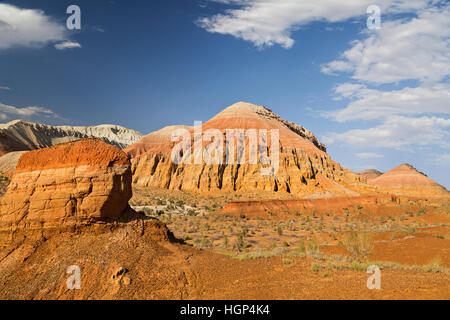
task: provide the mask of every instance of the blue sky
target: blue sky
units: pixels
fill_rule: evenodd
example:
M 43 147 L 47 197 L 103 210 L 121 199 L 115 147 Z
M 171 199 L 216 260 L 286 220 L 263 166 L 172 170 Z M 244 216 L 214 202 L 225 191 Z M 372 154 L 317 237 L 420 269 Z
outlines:
M 253 0 L 214 0 L 126 1 L 120 0 L 72 1 L 0 1 L 0 122 L 6 122 L 16 118 L 53 124 L 94 125 L 106 123 L 118 124 L 147 133 L 172 124 L 193 124 L 194 120 L 206 121 L 227 106 L 240 100 L 265 105 L 284 118 L 302 125 L 314 132 L 327 145 L 329 154 L 344 166 L 357 171 L 370 168 L 386 171 L 404 162 L 410 163 L 446 187 L 450 188 L 450 84 L 450 14 L 447 2 L 418 0 L 346 1 L 345 5 L 337 1 Z M 68 15 L 65 10 L 71 3 L 81 7 L 81 30 L 68 30 L 65 26 Z M 381 29 L 368 30 L 366 8 L 374 3 L 381 8 Z

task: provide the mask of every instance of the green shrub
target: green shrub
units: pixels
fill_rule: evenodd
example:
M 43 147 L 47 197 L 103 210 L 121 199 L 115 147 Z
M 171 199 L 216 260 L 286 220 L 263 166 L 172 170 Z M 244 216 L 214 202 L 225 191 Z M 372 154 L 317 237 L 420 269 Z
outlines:
M 312 264 L 311 265 L 311 270 L 316 273 L 320 271 L 321 267 L 319 264 L 314 263 Z

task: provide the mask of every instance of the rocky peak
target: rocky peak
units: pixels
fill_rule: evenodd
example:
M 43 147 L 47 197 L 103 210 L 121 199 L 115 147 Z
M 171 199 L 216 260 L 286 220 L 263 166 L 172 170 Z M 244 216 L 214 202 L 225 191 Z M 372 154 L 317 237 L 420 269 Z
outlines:
M 292 122 L 283 119 L 267 107 L 246 102 L 238 102 L 228 107 L 211 119 L 210 121 L 233 118 L 244 118 L 265 120 L 277 123 L 285 127 L 300 137 L 313 143 L 320 151 L 326 152 L 326 146 L 317 139 L 313 133 L 302 126 Z

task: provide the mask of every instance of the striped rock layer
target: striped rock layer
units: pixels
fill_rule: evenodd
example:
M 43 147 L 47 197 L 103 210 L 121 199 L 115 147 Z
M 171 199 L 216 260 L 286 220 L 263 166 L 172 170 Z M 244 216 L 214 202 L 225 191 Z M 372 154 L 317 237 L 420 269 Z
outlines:
M 265 107 L 243 102 L 239 102 L 227 108 L 201 126 L 203 134 L 212 129 L 219 130 L 222 134 L 225 142 L 227 129 L 256 129 L 258 133 L 263 129 L 268 130 L 267 144 L 270 156 L 271 148 L 270 130 L 277 129 L 279 133 L 279 170 L 273 175 L 261 175 L 261 169 L 267 167 L 259 162 L 255 164 L 233 162 L 228 164 L 224 152 L 221 164 L 194 164 L 194 162 L 177 164 L 172 161 L 171 152 L 178 142 L 172 141 L 172 133 L 176 130 L 182 128 L 190 131 L 192 140 L 195 128 L 178 126 L 167 127 L 159 131 L 150 134 L 124 150 L 131 158 L 134 185 L 144 187 L 155 187 L 173 190 L 193 191 L 201 193 L 240 192 L 251 192 L 258 191 L 279 192 L 295 194 L 311 194 L 323 192 L 350 195 L 358 195 L 355 191 L 361 183 L 361 179 L 332 160 L 326 152 L 325 146 L 308 130 L 300 126 L 282 119 Z M 248 137 L 245 141 L 246 149 L 246 159 L 248 160 L 249 141 Z M 207 146 L 209 142 L 203 141 L 203 147 Z M 191 142 L 192 155 L 194 143 Z
M 41 233 L 74 228 L 81 224 L 89 223 L 100 220 L 117 219 L 128 206 L 128 202 L 132 195 L 130 163 L 126 154 L 116 147 L 95 139 L 86 139 L 62 144 L 56 146 L 24 153 L 20 158 L 14 175 L 5 195 L 0 202 L 0 233 L 6 233 L 12 236 L 29 235 L 36 231 Z

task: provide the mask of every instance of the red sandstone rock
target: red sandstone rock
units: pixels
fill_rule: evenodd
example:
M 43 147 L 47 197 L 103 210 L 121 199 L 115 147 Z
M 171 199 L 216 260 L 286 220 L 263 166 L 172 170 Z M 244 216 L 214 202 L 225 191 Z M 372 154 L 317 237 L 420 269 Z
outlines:
M 117 219 L 127 207 L 132 194 L 131 187 L 131 176 L 130 163 L 126 154 L 116 147 L 94 139 L 85 139 L 80 141 L 61 144 L 53 147 L 24 153 L 20 158 L 15 173 L 5 195 L 0 201 L 0 232 L 14 232 L 18 230 L 41 230 L 45 230 L 73 228 L 80 224 L 105 219 Z

